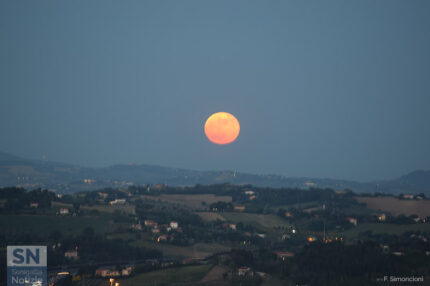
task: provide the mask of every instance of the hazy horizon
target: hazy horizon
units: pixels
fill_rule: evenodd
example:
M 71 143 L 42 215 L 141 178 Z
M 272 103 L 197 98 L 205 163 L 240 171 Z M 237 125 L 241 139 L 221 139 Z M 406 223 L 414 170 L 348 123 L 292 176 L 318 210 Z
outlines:
M 228 170 L 258 174 L 276 174 L 291 177 L 335 178 L 362 181 L 393 179 L 417 169 L 430 169 L 430 134 L 428 130 L 430 98 L 430 34 L 430 1 L 361 1 L 346 4 L 342 1 L 275 1 L 267 2 L 245 1 L 164 1 L 138 2 L 96 1 L 84 2 L 48 1 L 1 1 L 0 8 L 0 150 L 17 156 L 89 166 L 106 166 L 121 163 L 147 164 L 197 170 Z M 213 112 L 231 112 L 242 124 L 238 140 L 226 146 L 218 146 L 208 141 L 203 132 L 204 122 Z
M 418 171 L 430 171 L 425 169 L 414 169 L 407 172 L 396 177 L 388 178 L 382 178 L 371 180 L 359 180 L 347 179 L 339 178 L 331 176 L 322 177 L 302 176 L 290 176 L 282 174 L 274 173 L 266 173 L 248 172 L 244 172 L 240 170 L 226 169 L 198 169 L 186 168 L 179 166 L 162 165 L 154 163 L 152 164 L 144 162 L 119 162 L 111 164 L 105 165 L 83 165 L 62 161 L 49 160 L 45 157 L 41 158 L 31 158 L 27 157 L 19 156 L 15 154 L 11 154 L 0 150 L 0 155 L 1 153 L 18 157 L 25 160 L 26 159 L 40 161 L 44 161 L 54 163 L 66 164 L 71 165 L 78 167 L 91 168 L 106 168 L 116 166 L 122 166 L 145 165 L 157 167 L 179 169 L 202 172 L 235 172 L 244 174 L 257 175 L 267 175 L 282 176 L 288 178 L 298 178 L 321 179 L 327 179 L 342 180 L 360 183 L 368 183 L 385 181 L 397 179 L 403 175 L 407 175 L 413 172 Z

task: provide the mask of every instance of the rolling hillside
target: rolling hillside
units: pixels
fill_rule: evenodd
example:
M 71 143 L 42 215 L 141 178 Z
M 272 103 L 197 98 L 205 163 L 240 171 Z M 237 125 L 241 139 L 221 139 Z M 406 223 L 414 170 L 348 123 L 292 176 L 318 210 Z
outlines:
M 0 152 L 0 186 L 21 186 L 29 188 L 43 187 L 65 192 L 82 191 L 107 187 L 121 187 L 136 184 L 153 184 L 184 185 L 230 183 L 235 184 L 251 184 L 256 186 L 277 187 L 307 188 L 314 187 L 338 189 L 350 189 L 356 192 L 373 192 L 378 191 L 390 193 L 404 193 L 409 192 L 430 194 L 430 171 L 416 171 L 391 181 L 364 183 L 344 180 L 307 178 L 295 178 L 276 175 L 259 175 L 229 171 L 199 171 L 150 165 L 117 165 L 100 168 L 90 168 L 61 163 L 27 159 Z

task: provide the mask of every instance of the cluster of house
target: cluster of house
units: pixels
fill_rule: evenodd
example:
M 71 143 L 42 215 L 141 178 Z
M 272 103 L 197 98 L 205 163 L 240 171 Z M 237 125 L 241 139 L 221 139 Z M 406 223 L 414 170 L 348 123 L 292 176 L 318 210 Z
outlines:
M 418 217 L 416 217 L 412 219 L 417 223 L 427 223 L 427 218 L 423 218 L 416 216 Z
M 244 277 L 246 276 L 251 277 L 255 275 L 257 275 L 263 278 L 270 276 L 266 273 L 262 272 L 257 272 L 253 270 L 249 267 L 243 266 L 245 267 L 239 267 L 236 272 L 235 274 L 238 276 Z M 274 254 L 276 254 L 277 258 L 283 261 L 287 260 L 286 259 L 294 257 L 294 253 L 293 252 L 285 251 L 275 251 Z
M 401 251 L 395 250 L 390 249 L 390 246 L 385 244 L 380 244 L 380 246 L 384 253 L 388 254 L 389 253 L 396 256 L 405 256 L 405 253 Z M 427 242 L 428 241 L 426 237 L 422 235 L 417 235 L 413 234 L 409 237 L 413 238 L 417 238 L 425 242 Z M 425 251 L 425 255 L 428 256 L 430 256 L 430 251 Z
M 30 208 L 38 208 L 39 207 L 39 203 L 35 202 L 31 202 L 33 203 L 30 203 Z
M 78 248 L 73 249 L 75 250 L 69 250 L 65 252 L 64 256 L 69 259 L 76 260 L 80 259 L 79 258 L 78 252 Z
M 328 236 L 324 238 L 321 240 L 325 243 L 337 242 L 338 241 L 343 242 L 344 240 L 344 238 L 342 237 L 337 236 L 331 237 L 333 236 Z
M 60 208 L 59 212 L 56 214 L 63 215 L 68 215 L 70 214 L 70 210 L 67 208 Z
M 125 268 L 119 269 L 115 267 L 103 267 L 96 269 L 95 274 L 95 276 L 106 278 L 107 277 L 126 277 L 131 275 L 133 270 L 134 270 L 134 266 L 126 266 Z
M 116 199 L 114 200 L 109 202 L 110 205 L 122 205 L 126 204 L 126 199 Z
M 174 236 L 173 234 L 160 234 L 162 232 L 167 232 L 169 233 L 174 231 L 177 232 L 182 232 L 182 230 L 179 226 L 179 223 L 176 221 L 172 221 L 171 220 L 169 224 L 161 224 L 161 225 L 157 222 L 153 220 L 144 220 L 144 225 L 145 227 L 150 229 L 153 234 L 159 234 L 156 240 L 158 242 L 173 240 Z M 143 231 L 143 227 L 140 221 L 137 223 L 132 225 L 132 229 L 139 231 Z
M 253 200 L 256 199 L 256 196 L 254 191 L 250 190 L 246 190 L 245 189 L 244 194 L 247 195 L 249 200 Z
M 418 216 L 417 216 L 413 218 L 413 221 L 416 223 L 427 223 L 427 218 L 422 218 Z M 387 215 L 384 213 L 382 213 L 378 215 L 378 220 L 381 222 L 385 222 L 387 219 Z
M 418 234 L 412 234 L 411 233 L 410 238 L 415 238 L 420 240 L 424 242 L 427 242 L 428 241 L 427 237 L 423 236 L 425 235 L 420 234 L 416 235 Z
M 98 200 L 99 203 L 104 204 L 106 199 L 109 197 L 109 194 L 105 192 L 98 192 L 99 199 Z M 110 205 L 123 205 L 127 203 L 126 199 L 122 198 L 121 199 L 117 199 L 110 201 L 109 202 Z M 129 197 L 133 195 L 126 189 L 119 189 L 119 191 L 120 191 Z
M 346 220 L 351 224 L 355 226 L 357 226 L 357 219 L 353 217 L 347 217 Z
M 246 207 L 242 205 L 237 205 L 233 207 L 233 210 L 238 212 L 242 212 L 245 211 Z
M 121 269 L 119 269 L 115 267 L 102 267 L 98 268 L 95 272 L 95 276 L 102 277 L 117 277 L 124 276 L 122 277 L 130 276 L 133 270 L 134 270 L 134 266 L 129 265 Z M 66 251 L 64 254 L 65 257 L 72 260 L 79 260 L 78 247 L 75 247 L 75 249 Z M 53 246 L 53 248 L 60 247 L 61 245 L 62 244 L 58 244 Z
M 403 194 L 399 197 L 402 199 L 407 200 L 423 200 L 426 198 L 422 195 L 407 194 Z
M 223 223 L 222 226 L 224 228 L 233 230 L 237 230 L 237 225 L 233 223 Z
M 64 257 L 69 259 L 72 260 L 78 260 L 79 258 L 78 252 L 78 248 L 77 245 L 74 249 L 68 250 L 64 253 Z M 52 249 L 55 250 L 61 247 L 62 244 L 61 243 L 57 243 L 52 245 Z

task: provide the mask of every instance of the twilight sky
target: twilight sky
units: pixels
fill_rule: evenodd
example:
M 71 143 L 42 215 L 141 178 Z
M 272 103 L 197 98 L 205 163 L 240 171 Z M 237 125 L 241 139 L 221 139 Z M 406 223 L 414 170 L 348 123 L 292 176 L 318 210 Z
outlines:
M 143 163 L 203 170 L 235 170 L 245 172 L 365 180 L 393 178 L 416 169 L 430 169 L 430 0 L 293 1 L 201 1 L 122 1 L 4 0 L 0 5 L 0 150 L 26 157 L 66 162 L 88 166 L 104 166 L 117 163 Z M 204 120 L 218 110 L 233 113 L 242 124 L 238 141 L 226 146 L 213 145 L 206 138 L 203 131 Z

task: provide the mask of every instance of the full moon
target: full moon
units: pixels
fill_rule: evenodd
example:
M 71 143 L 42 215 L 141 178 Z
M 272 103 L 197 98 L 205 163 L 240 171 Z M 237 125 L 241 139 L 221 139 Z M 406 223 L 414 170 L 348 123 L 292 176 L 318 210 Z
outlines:
M 231 143 L 235 141 L 239 134 L 240 130 L 240 126 L 239 122 L 236 117 L 229 113 L 225 112 L 218 112 L 211 115 L 206 121 L 204 128 L 205 133 L 207 137 L 211 142 L 216 144 L 223 145 Z

